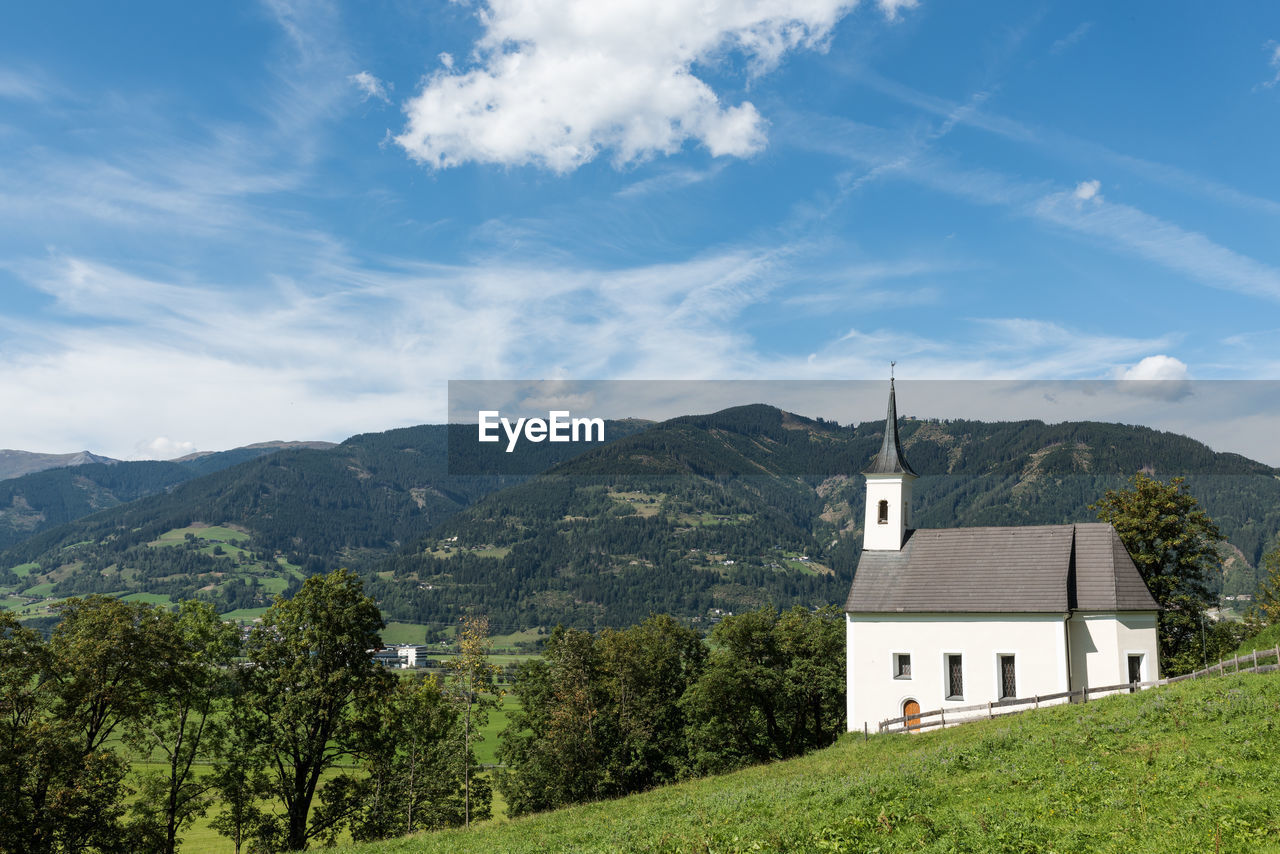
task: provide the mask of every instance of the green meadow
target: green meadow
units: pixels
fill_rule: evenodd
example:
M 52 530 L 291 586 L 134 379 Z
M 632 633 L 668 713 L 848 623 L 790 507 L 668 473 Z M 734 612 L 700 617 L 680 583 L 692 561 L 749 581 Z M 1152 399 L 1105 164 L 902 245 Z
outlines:
M 801 758 L 666 787 L 639 795 L 500 822 L 465 831 L 450 831 L 339 849 L 350 854 L 426 854 L 450 852 L 833 852 L 1150 852 L 1260 852 L 1280 849 L 1280 674 L 1228 676 L 1015 715 L 918 735 L 846 736 L 833 747 Z

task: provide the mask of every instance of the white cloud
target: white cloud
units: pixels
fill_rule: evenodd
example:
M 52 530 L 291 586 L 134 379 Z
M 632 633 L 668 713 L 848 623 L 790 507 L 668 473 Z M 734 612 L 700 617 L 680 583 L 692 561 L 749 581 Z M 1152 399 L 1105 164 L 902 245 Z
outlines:
M 1101 184 L 1099 180 L 1093 180 L 1083 181 L 1078 184 L 1074 192 L 1075 198 L 1083 201 L 1087 201 L 1093 199 L 1101 200 L 1099 193 Z
M 886 16 L 891 20 L 896 20 L 902 10 L 913 9 L 918 6 L 918 0 L 879 0 L 878 4 Z
M 1189 379 L 1189 373 L 1188 366 L 1177 358 L 1165 355 L 1152 355 L 1144 358 L 1135 365 L 1121 370 L 1118 375 L 1118 379 L 1140 381 L 1184 381 Z
M 704 145 L 714 156 L 747 157 L 765 147 L 767 122 L 750 101 L 726 106 L 709 84 L 694 74 L 695 63 L 715 63 L 726 53 L 741 53 L 754 76 L 770 71 L 789 50 L 822 48 L 835 23 L 856 4 L 854 0 L 619 0 L 488 0 L 478 12 L 485 32 L 475 46 L 473 67 L 460 71 L 450 62 L 426 79 L 421 91 L 406 103 L 407 125 L 396 140 L 413 159 L 439 170 L 469 162 L 515 165 L 532 164 L 564 174 L 610 150 L 617 165 L 675 152 L 689 139 Z M 882 10 L 890 19 L 916 0 L 878 0 Z
M 390 102 L 388 90 L 391 86 L 367 71 L 361 71 L 356 74 L 348 76 L 348 80 L 355 84 L 363 96 L 362 100 L 366 101 L 372 98 L 386 103 Z
M 149 440 L 140 441 L 135 447 L 140 458 L 166 460 L 172 459 L 190 454 L 197 450 L 196 446 L 193 442 L 173 440 L 163 436 L 159 436 Z
M 1121 391 L 1143 397 L 1169 401 L 1180 400 L 1190 395 L 1192 386 L 1188 366 L 1178 359 L 1165 355 L 1152 355 L 1144 358 L 1135 365 L 1117 370 L 1116 375 Z

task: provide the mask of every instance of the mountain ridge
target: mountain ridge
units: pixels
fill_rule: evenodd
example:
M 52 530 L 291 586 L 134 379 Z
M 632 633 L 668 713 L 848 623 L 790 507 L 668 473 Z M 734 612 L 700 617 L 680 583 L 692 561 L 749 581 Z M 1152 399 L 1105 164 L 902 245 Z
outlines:
M 260 603 L 311 573 L 344 564 L 360 571 L 390 620 L 447 625 L 465 613 L 486 612 L 500 625 L 627 625 L 652 610 L 698 619 L 764 604 L 825 604 L 842 602 L 856 565 L 862 520 L 862 471 L 881 444 L 883 421 L 844 426 L 760 404 L 623 429 L 606 444 L 580 453 L 546 443 L 528 446 L 540 475 L 451 475 L 456 456 L 476 448 L 474 427 L 430 425 L 356 436 L 329 450 L 286 449 L 41 534 L 0 553 L 0 584 L 16 595 L 126 592 L 209 597 L 225 610 Z M 914 518 L 921 527 L 1039 524 L 1094 521 L 1088 505 L 1141 469 L 1166 477 L 1181 473 L 1240 554 L 1220 583 L 1232 592 L 1252 592 L 1257 557 L 1280 529 L 1280 471 L 1238 455 L 1217 453 L 1192 439 L 1147 428 L 1098 422 L 985 422 L 903 419 L 899 425 L 905 454 L 919 473 Z M 239 539 L 215 539 L 201 525 L 235 531 Z M 156 553 L 159 542 L 178 549 Z M 21 580 L 9 570 L 26 566 Z
M 56 454 L 10 449 L 0 449 L 0 481 L 54 468 L 71 467 L 88 464 L 115 464 L 122 461 L 95 454 L 87 450 L 63 454 Z

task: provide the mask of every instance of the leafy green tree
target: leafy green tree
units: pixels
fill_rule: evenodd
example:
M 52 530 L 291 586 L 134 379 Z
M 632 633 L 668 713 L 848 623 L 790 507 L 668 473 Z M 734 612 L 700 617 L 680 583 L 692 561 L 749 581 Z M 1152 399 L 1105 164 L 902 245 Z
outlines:
M 478 818 L 488 818 L 490 809 L 490 791 L 488 781 L 473 780 L 475 766 L 473 744 L 484 737 L 478 732 L 487 724 L 489 710 L 501 700 L 502 692 L 497 683 L 502 668 L 489 661 L 489 620 L 483 617 L 467 617 L 462 620 L 458 637 L 459 651 L 448 663 L 450 693 L 461 709 L 460 717 L 462 737 L 460 753 L 464 784 L 464 826 L 469 827 L 473 813 Z
M 611 792 L 605 772 L 610 746 L 619 743 L 611 717 L 606 712 L 607 700 L 601 680 L 599 658 L 592 634 L 559 626 L 550 634 L 543 658 L 519 665 L 514 691 L 521 701 L 503 733 L 497 757 L 508 768 L 498 779 L 511 815 L 519 815 L 607 797 Z
M 1272 548 L 1264 554 L 1259 563 L 1259 568 L 1262 579 L 1258 589 L 1253 611 L 1257 621 L 1265 625 L 1280 623 L 1280 537 L 1278 537 Z
M 713 773 L 750 763 L 789 758 L 832 743 L 844 729 L 844 632 L 842 615 L 832 606 L 813 613 L 798 606 L 781 615 L 770 608 L 726 618 L 713 629 L 714 648 L 703 673 L 682 699 L 690 720 L 691 764 L 696 773 Z
M 1191 495 L 1182 478 L 1176 477 L 1166 483 L 1139 473 L 1132 476 L 1128 490 L 1108 490 L 1103 499 L 1092 505 L 1101 520 L 1113 524 L 1160 608 L 1159 639 L 1162 672 L 1172 675 L 1191 671 L 1202 663 L 1206 652 L 1206 610 L 1214 601 L 1207 582 L 1219 559 L 1217 544 L 1222 538 L 1219 529 Z
M 157 849 L 165 854 L 176 852 L 180 840 L 178 834 L 209 807 L 215 785 L 214 778 L 194 773 L 195 762 L 210 758 L 218 733 L 217 719 L 225 712 L 229 695 L 229 678 L 225 670 L 239 650 L 239 633 L 235 627 L 222 621 L 212 606 L 196 601 L 185 601 L 177 614 L 161 614 L 161 625 L 169 634 L 158 643 L 159 679 L 152 694 L 152 715 L 132 721 L 128 742 L 145 757 L 159 753 L 164 759 L 164 770 L 144 775 L 133 811 L 158 833 Z
M 40 680 L 47 667 L 48 650 L 37 633 L 22 626 L 9 611 L 0 611 L 0 852 L 16 852 L 24 850 L 39 826 L 48 822 L 45 805 L 53 774 L 41 765 L 58 765 L 61 756 L 45 756 L 40 747 L 51 740 L 43 737 L 48 725 L 44 721 L 53 694 Z
M 127 603 L 107 596 L 68 600 L 60 606 L 61 620 L 47 644 L 7 614 L 0 615 L 0 811 L 0 851 L 29 854 L 129 850 L 151 847 L 145 827 L 129 827 L 124 823 L 127 763 L 108 746 L 112 736 L 153 716 L 152 700 L 162 679 L 166 633 L 163 612 L 143 604 Z
M 343 775 L 326 789 L 322 808 L 331 812 L 348 814 L 352 837 L 358 841 L 383 839 L 420 831 L 462 825 L 466 819 L 465 765 L 459 761 L 458 747 L 462 741 L 459 710 L 434 678 L 400 680 L 390 700 L 365 718 L 364 762 L 359 772 Z
M 514 688 L 521 702 L 502 738 L 499 756 L 509 769 L 498 780 L 512 814 L 521 814 L 573 803 L 636 792 L 680 778 L 686 770 L 686 719 L 680 698 L 699 675 L 707 652 L 700 636 L 668 616 L 653 616 L 641 624 L 622 631 L 604 630 L 598 636 L 557 627 L 548 642 L 543 660 L 520 665 Z
M 217 794 L 216 800 L 223 810 L 209 823 L 215 831 L 233 841 L 235 854 L 240 854 L 243 845 L 258 836 L 261 829 L 270 823 L 270 816 L 262 807 L 262 800 L 270 795 L 270 783 L 265 772 L 264 748 L 253 726 L 254 718 L 234 694 L 224 716 L 221 738 L 217 739 L 217 759 L 210 779 Z
M 678 779 L 685 772 L 688 752 L 686 715 L 680 701 L 686 690 L 700 677 L 708 651 L 699 633 L 678 623 L 673 617 L 661 614 L 623 631 L 604 629 L 596 640 L 600 676 L 617 741 L 610 746 L 607 776 L 620 793 L 637 792 Z
M 285 815 L 274 824 L 279 845 L 288 850 L 303 850 L 311 838 L 327 832 L 343 816 L 325 812 L 318 823 L 311 821 L 311 808 L 324 772 L 343 758 L 357 755 L 360 727 L 356 710 L 377 707 L 392 689 L 392 677 L 372 660 L 371 651 L 379 647 L 383 624 L 377 604 L 363 593 L 358 577 L 341 568 L 328 574 L 309 577 L 293 599 L 275 601 L 249 636 L 246 649 L 249 664 L 241 672 L 245 683 L 240 698 L 249 716 L 249 725 L 258 733 L 272 793 L 284 805 Z

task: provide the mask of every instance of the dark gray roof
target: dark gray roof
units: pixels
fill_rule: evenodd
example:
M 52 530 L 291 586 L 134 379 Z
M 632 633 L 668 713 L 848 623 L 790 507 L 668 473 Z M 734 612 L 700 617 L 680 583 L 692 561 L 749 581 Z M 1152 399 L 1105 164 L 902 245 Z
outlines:
M 901 448 L 897 426 L 895 394 L 893 380 L 891 380 L 885 431 L 881 448 L 870 466 L 862 474 L 904 474 L 917 476 L 906 461 Z
M 1154 611 L 1158 607 L 1113 527 L 1105 522 L 1074 525 L 932 529 L 911 530 L 901 551 L 863 550 L 844 610 L 859 613 L 940 612 L 995 613 L 1064 613 L 1069 610 Z

